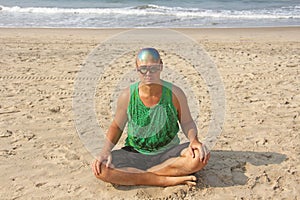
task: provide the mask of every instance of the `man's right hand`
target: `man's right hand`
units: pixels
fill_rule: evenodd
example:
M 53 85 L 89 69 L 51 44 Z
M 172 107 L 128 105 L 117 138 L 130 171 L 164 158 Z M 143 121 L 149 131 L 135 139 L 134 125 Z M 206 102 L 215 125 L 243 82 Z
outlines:
M 105 167 L 113 167 L 112 162 L 111 164 L 112 160 L 112 155 L 110 150 L 103 150 L 98 157 L 94 162 L 92 165 L 92 168 L 95 175 L 100 175 L 101 173 L 101 165 L 105 165 Z

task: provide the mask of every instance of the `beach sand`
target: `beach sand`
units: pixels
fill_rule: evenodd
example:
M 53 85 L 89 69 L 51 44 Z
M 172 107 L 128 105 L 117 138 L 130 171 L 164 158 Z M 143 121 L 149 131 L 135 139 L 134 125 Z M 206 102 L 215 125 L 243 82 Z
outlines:
M 1 179 L 0 199 L 153 199 L 296 199 L 300 197 L 300 137 L 300 27 L 288 28 L 211 29 L 176 29 L 197 41 L 207 52 L 215 63 L 223 81 L 226 95 L 226 114 L 222 133 L 211 153 L 211 159 L 205 169 L 197 173 L 198 181 L 196 187 L 178 186 L 165 188 L 137 186 L 115 186 L 102 182 L 94 177 L 90 167 L 93 157 L 79 138 L 75 127 L 72 103 L 76 75 L 90 52 L 100 43 L 125 29 L 0 29 L 0 67 L 1 71 L 0 78 L 0 163 Z M 113 117 L 108 98 L 114 91 L 108 89 L 102 81 L 95 97 L 99 123 L 104 130 Z M 210 113 L 210 99 L 204 84 L 201 90 L 193 90 L 196 98 L 201 101 L 198 127 L 200 134 L 207 131 Z M 185 66 L 183 61 L 165 56 L 165 60 L 174 66 L 193 84 L 203 85 L 203 81 L 193 82 L 197 77 Z M 115 66 L 134 67 L 134 53 L 114 61 Z M 113 85 L 120 74 L 120 69 L 114 68 L 105 83 Z

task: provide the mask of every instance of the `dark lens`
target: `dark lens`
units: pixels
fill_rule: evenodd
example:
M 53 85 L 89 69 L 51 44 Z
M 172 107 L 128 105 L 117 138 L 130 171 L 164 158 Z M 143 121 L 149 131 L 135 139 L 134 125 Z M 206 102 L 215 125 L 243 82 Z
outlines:
M 138 71 L 143 74 L 146 74 L 148 70 L 147 67 L 140 67 Z
M 150 67 L 149 71 L 152 73 L 154 73 L 160 70 L 159 66 L 153 66 L 151 67 Z

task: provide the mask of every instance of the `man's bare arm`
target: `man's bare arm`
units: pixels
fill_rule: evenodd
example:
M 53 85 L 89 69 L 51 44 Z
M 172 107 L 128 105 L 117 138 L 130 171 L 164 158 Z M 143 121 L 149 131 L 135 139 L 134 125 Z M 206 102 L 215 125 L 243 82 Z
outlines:
M 129 101 L 130 92 L 130 88 L 126 88 L 120 95 L 117 102 L 117 106 L 115 116 L 107 132 L 106 137 L 106 141 L 102 150 L 96 160 L 96 164 L 97 163 L 93 169 L 95 174 L 101 174 L 101 166 L 105 161 L 106 163 L 105 167 L 107 167 L 111 166 L 112 158 L 111 151 L 112 149 L 119 140 L 126 124 L 127 122 L 127 109 Z
M 127 108 L 128 106 L 130 93 L 129 88 L 126 88 L 120 95 L 117 102 L 117 106 L 115 116 L 108 130 L 106 135 L 107 141 L 103 148 L 106 150 L 110 150 L 116 145 L 119 140 L 121 136 L 128 119 L 127 118 Z
M 190 141 L 189 150 L 192 156 L 194 157 L 195 155 L 195 150 L 198 150 L 200 154 L 200 161 L 205 162 L 205 163 L 208 161 L 209 157 L 209 153 L 205 146 L 198 140 L 197 133 L 197 129 L 196 125 L 193 120 L 188 106 L 187 99 L 184 93 L 179 87 L 173 86 L 173 102 L 176 108 L 177 108 L 179 121 L 180 121 L 181 127 L 184 133 L 189 140 Z
M 173 86 L 173 102 L 175 106 L 177 109 L 179 121 L 182 129 L 187 138 L 191 141 L 197 138 L 197 129 L 196 125 L 193 120 L 188 106 L 187 99 L 184 93 L 179 87 L 175 86 Z

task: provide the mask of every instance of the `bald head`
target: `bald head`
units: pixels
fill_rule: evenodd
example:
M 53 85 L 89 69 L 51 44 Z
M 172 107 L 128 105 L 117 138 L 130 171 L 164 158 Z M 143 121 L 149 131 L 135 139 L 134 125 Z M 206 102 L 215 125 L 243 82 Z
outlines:
M 161 63 L 161 60 L 159 52 L 156 49 L 152 48 L 144 48 L 140 50 L 137 55 L 136 60 L 136 64 L 141 63 L 145 64 L 148 63 Z

